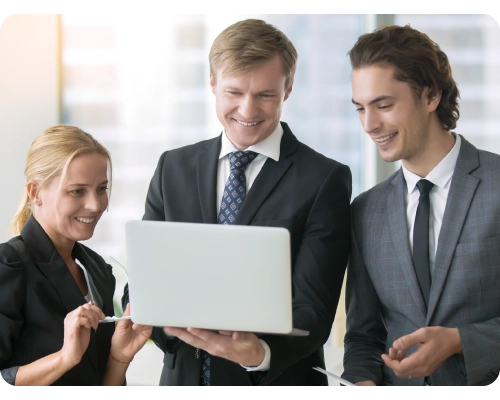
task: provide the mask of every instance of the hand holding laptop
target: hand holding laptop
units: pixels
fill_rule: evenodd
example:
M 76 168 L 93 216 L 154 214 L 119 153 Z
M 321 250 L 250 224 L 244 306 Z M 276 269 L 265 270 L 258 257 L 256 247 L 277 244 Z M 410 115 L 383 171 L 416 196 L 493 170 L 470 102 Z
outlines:
M 173 335 L 188 344 L 194 347 L 205 351 L 212 355 L 228 359 L 229 360 L 247 366 L 256 366 L 261 364 L 265 356 L 265 351 L 257 336 L 253 333 L 235 331 L 237 332 L 225 331 L 214 332 L 209 330 L 194 328 L 182 328 L 166 327 L 164 329 L 167 334 Z
M 167 222 L 161 221 L 128 221 L 126 226 L 128 286 L 129 300 L 134 306 L 134 321 L 150 325 L 165 327 L 166 334 L 175 336 L 189 345 L 203 350 L 212 355 L 224 358 L 247 367 L 259 366 L 266 358 L 266 350 L 257 335 L 261 333 L 284 335 L 307 336 L 309 332 L 293 328 L 290 235 L 289 231 L 283 228 L 248 226 L 225 226 L 212 224 Z M 238 246 L 227 246 L 220 252 L 221 243 L 245 243 L 251 244 L 259 252 L 247 252 L 242 258 Z M 168 306 L 158 307 L 159 303 Z
M 112 338 L 110 354 L 116 359 L 126 363 L 132 361 L 135 355 L 144 345 L 151 335 L 152 331 L 152 326 L 148 326 L 136 324 L 129 320 L 122 320 L 117 324 Z M 130 316 L 130 304 L 128 303 L 122 317 L 126 317 Z

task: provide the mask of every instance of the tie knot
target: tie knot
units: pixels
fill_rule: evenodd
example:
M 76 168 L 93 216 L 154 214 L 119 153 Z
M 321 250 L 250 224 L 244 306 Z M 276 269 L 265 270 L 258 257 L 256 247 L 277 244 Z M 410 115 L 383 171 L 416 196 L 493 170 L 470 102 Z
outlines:
M 422 179 L 418 181 L 416 185 L 420 192 L 420 194 L 429 194 L 434 185 L 433 183 L 425 179 Z
M 249 164 L 257 157 L 258 153 L 251 151 L 238 151 L 236 152 L 229 153 L 230 168 L 233 170 L 245 171 Z

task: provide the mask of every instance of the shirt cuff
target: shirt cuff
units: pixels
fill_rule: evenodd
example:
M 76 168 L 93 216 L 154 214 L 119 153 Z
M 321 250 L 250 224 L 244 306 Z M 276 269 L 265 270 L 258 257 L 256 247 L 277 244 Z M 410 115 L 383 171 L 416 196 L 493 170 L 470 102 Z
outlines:
M 247 372 L 260 371 L 268 371 L 270 367 L 271 350 L 270 349 L 267 343 L 261 339 L 259 339 L 259 341 L 262 345 L 264 348 L 265 352 L 265 356 L 261 364 L 255 367 L 248 367 L 241 364 L 240 365 L 244 368 L 245 368 Z

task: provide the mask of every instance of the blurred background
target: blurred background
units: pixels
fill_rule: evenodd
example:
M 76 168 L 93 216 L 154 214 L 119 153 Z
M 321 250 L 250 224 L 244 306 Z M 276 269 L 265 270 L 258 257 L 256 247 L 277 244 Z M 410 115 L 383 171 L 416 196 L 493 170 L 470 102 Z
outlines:
M 285 104 L 282 119 L 288 123 L 299 140 L 320 152 L 349 166 L 353 175 L 353 198 L 387 177 L 399 167 L 399 163 L 385 163 L 367 135 L 363 132 L 351 101 L 350 68 L 347 53 L 361 34 L 387 24 L 409 25 L 428 34 L 448 55 L 461 94 L 460 115 L 456 131 L 480 148 L 500 154 L 500 136 L 497 125 L 496 106 L 500 99 L 500 30 L 497 22 L 489 15 L 413 15 L 392 14 L 336 15 L 265 15 L 261 14 L 217 15 L 166 15 L 159 13 L 130 16 L 69 14 L 63 15 L 13 15 L 4 20 L 0 29 L 0 173 L 2 191 L 0 215 L 0 242 L 9 240 L 8 225 L 17 208 L 25 181 L 23 173 L 26 154 L 33 139 L 46 128 L 59 123 L 75 125 L 90 133 L 110 150 L 113 160 L 113 189 L 109 211 L 103 215 L 93 238 L 85 243 L 108 260 L 112 256 L 126 265 L 124 225 L 127 220 L 142 218 L 147 189 L 161 152 L 220 135 L 222 128 L 215 115 L 215 100 L 209 86 L 208 54 L 212 41 L 228 25 L 245 18 L 260 18 L 278 27 L 291 39 L 298 51 L 299 59 L 292 94 Z M 162 352 L 149 342 L 136 357 L 127 374 L 128 385 L 158 385 L 162 364 Z M 342 295 L 332 333 L 325 347 L 326 368 L 339 375 L 342 371 L 343 339 L 345 331 L 345 313 Z M 117 281 L 115 309 L 118 316 L 122 312 L 119 302 L 127 277 L 120 268 L 113 268 Z

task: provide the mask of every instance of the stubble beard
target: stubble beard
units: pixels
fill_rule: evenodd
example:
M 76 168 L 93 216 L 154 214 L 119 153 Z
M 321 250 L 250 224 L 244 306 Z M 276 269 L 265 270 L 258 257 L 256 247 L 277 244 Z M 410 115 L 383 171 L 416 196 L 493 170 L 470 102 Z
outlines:
M 393 162 L 403 160 L 410 162 L 424 153 L 429 139 L 428 135 L 429 133 L 429 126 L 423 122 L 422 118 L 418 118 L 413 129 L 410 131 L 406 131 L 406 135 L 401 138 L 403 142 L 399 151 L 397 151 L 395 155 L 387 154 L 384 156 L 381 151 L 382 158 L 387 162 Z

